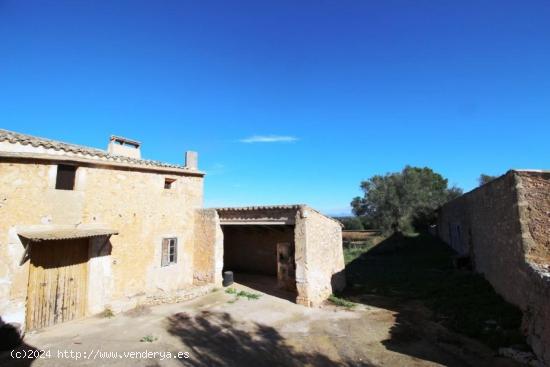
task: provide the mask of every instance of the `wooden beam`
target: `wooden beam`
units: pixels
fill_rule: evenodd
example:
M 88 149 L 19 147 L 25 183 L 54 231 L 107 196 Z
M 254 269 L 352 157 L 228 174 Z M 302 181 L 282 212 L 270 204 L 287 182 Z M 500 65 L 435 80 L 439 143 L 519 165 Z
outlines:
M 220 224 L 223 225 L 271 225 L 275 226 L 294 225 L 295 223 L 294 218 L 290 219 L 270 220 L 240 219 L 229 219 L 225 220 L 222 218 L 220 218 Z

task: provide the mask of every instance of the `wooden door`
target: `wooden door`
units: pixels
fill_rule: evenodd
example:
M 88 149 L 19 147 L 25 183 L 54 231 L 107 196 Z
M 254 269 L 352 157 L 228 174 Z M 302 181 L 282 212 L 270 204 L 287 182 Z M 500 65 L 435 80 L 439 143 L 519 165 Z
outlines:
M 296 291 L 295 267 L 294 252 L 294 244 L 290 243 L 277 243 L 277 267 L 278 269 L 277 273 L 278 287 L 290 291 Z
M 75 319 L 84 316 L 86 312 L 88 252 L 88 239 L 75 239 L 71 240 L 61 240 L 34 242 L 31 246 L 29 279 L 27 301 L 27 330 L 42 328 L 54 324 Z

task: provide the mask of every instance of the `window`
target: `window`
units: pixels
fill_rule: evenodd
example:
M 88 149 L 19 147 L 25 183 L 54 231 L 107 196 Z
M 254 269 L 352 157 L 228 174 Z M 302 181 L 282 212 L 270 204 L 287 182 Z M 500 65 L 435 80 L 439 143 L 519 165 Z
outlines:
M 167 266 L 171 264 L 175 264 L 177 261 L 177 238 L 164 238 L 162 241 L 162 249 L 161 266 Z
M 173 187 L 173 183 L 177 180 L 169 178 L 165 178 L 164 189 L 170 189 Z
M 75 177 L 77 168 L 76 166 L 64 165 L 58 165 L 57 167 L 56 184 L 55 188 L 59 190 L 74 190 L 75 181 Z

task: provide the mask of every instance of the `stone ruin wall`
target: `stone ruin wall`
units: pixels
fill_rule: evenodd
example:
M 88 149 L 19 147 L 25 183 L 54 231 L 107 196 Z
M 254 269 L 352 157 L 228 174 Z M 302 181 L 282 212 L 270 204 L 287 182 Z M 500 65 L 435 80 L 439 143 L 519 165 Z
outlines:
M 529 333 L 529 341 L 535 352 L 546 364 L 550 366 L 550 172 L 518 172 L 516 175 L 518 191 L 518 205 L 526 262 L 529 268 L 530 283 L 525 285 L 529 290 L 524 316 L 524 323 Z
M 523 325 L 528 341 L 539 358 L 546 364 L 550 364 L 550 279 L 550 173 L 535 171 L 510 171 L 503 176 L 466 194 L 442 207 L 439 214 L 438 233 L 440 238 L 447 243 L 461 255 L 470 255 L 475 269 L 482 274 L 507 301 L 518 306 L 524 313 Z

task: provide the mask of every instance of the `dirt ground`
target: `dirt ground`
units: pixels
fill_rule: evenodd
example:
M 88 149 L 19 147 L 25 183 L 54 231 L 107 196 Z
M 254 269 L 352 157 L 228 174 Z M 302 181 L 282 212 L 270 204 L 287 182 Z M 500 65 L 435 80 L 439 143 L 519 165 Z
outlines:
M 22 352 L 32 349 L 45 350 L 43 357 L 33 360 L 23 358 L 13 359 L 5 352 L 0 359 L 0 366 L 65 366 L 82 365 L 151 366 L 363 366 L 519 366 L 512 361 L 494 356 L 491 350 L 474 341 L 454 334 L 437 324 L 430 322 L 422 306 L 414 303 L 384 307 L 384 299 L 372 300 L 378 307 L 363 304 L 349 310 L 330 305 L 317 309 L 310 309 L 264 293 L 258 300 L 234 297 L 220 289 L 198 299 L 183 303 L 142 308 L 112 317 L 94 317 L 58 325 L 26 335 L 25 344 L 17 351 Z M 235 285 L 236 290 L 259 292 L 241 285 Z

